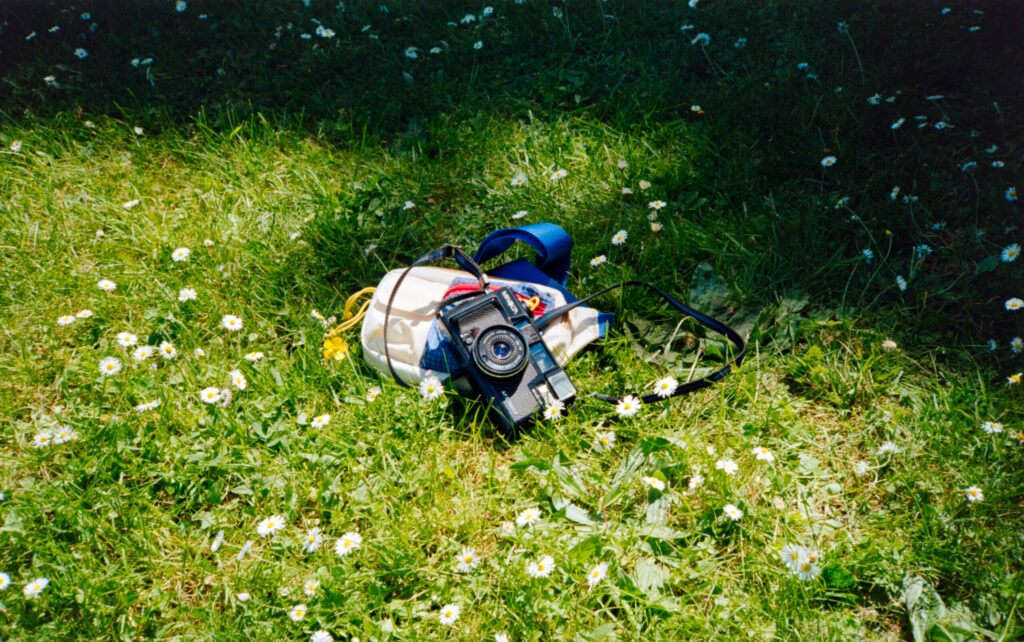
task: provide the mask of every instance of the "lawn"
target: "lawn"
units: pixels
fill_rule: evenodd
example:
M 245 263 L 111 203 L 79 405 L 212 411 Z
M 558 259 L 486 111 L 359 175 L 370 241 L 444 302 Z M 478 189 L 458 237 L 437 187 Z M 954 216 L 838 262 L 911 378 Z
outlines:
M 5 284 L 0 293 L 0 635 L 10 640 L 682 640 L 1010 640 L 1024 637 L 1024 412 L 1020 409 L 1024 320 L 1020 224 L 1024 158 L 1022 7 L 1003 2 L 497 1 L 491 6 L 459 2 L 189 2 L 0 3 L 0 244 Z M 544 221 L 559 224 L 575 239 L 567 288 L 579 297 L 627 279 L 647 280 L 738 329 L 748 341 L 745 362 L 715 386 L 626 412 L 590 394 L 650 393 L 667 376 L 683 382 L 722 363 L 727 345 L 641 290 L 599 297 L 594 305 L 617 315 L 612 331 L 565 366 L 581 397 L 564 413 L 509 436 L 487 419 L 484 404 L 447 386 L 437 398 L 397 384 L 361 359 L 358 328 L 338 334 L 351 351 L 328 359 L 321 347 L 352 294 L 445 242 L 472 250 L 492 230 Z M 535 255 L 520 243 L 507 258 Z

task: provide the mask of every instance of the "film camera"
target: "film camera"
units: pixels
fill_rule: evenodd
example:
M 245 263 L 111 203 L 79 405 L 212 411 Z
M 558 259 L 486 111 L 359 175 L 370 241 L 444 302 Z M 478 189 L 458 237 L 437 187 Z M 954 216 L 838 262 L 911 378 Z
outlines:
M 576 390 L 545 344 L 540 334 L 531 323 L 532 315 L 517 298 L 512 288 L 506 287 L 476 297 L 465 303 L 457 303 L 439 313 L 439 320 L 450 335 L 458 359 L 474 389 L 489 403 L 494 417 L 505 429 L 512 431 L 529 420 L 537 411 L 558 401 L 568 405 L 576 397 Z

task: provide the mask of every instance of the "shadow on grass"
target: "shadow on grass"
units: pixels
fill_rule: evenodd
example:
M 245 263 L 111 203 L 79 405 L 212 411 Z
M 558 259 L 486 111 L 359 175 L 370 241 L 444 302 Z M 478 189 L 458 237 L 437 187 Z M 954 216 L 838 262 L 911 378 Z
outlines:
M 228 137 L 257 120 L 312 136 L 340 150 L 410 156 L 440 207 L 469 206 L 488 192 L 473 176 L 499 150 L 475 143 L 467 122 L 492 133 L 494 121 L 513 128 L 538 121 L 578 131 L 595 125 L 621 133 L 637 150 L 647 146 L 667 159 L 651 178 L 663 199 L 682 205 L 690 216 L 678 226 L 673 254 L 685 260 L 649 266 L 668 279 L 709 258 L 729 273 L 741 297 L 759 305 L 799 292 L 837 308 L 875 301 L 860 294 L 875 279 L 891 291 L 896 278 L 919 270 L 906 256 L 922 244 L 949 251 L 914 283 L 920 307 L 902 318 L 946 341 L 949 327 L 960 340 L 1000 330 L 1000 316 L 984 314 L 1003 293 L 993 280 L 972 281 L 986 257 L 968 247 L 973 234 L 998 231 L 1006 208 L 994 186 L 964 185 L 957 168 L 970 157 L 970 129 L 1017 146 L 1024 85 L 1005 75 L 1024 60 L 1015 40 L 1023 11 L 1017 2 L 990 3 L 981 13 L 960 5 L 947 15 L 932 5 L 842 1 L 820 5 L 792 2 L 717 2 L 701 6 L 655 2 L 499 3 L 490 14 L 473 3 L 188 2 L 180 12 L 173 3 L 2 4 L 3 116 L 11 129 L 70 115 L 72 123 L 105 116 L 148 131 L 189 130 L 194 122 Z M 348 214 L 363 215 L 374 206 L 364 190 L 358 197 L 338 195 L 338 228 L 321 236 L 315 277 L 369 280 L 376 274 L 354 273 L 344 243 L 362 241 Z M 484 234 L 493 221 L 444 216 L 400 224 L 396 236 L 381 236 L 399 265 L 454 227 L 464 241 Z M 588 201 L 566 218 L 590 248 L 622 214 L 621 203 Z M 851 278 L 850 263 L 865 247 L 903 257 L 904 267 Z M 957 128 L 940 142 L 931 127 L 914 139 L 893 134 L 889 123 L 921 112 L 928 123 L 951 121 Z M 894 210 L 885 200 L 894 184 L 922 193 L 922 205 Z M 816 165 L 828 154 L 841 158 L 836 171 L 822 172 Z M 875 93 L 894 100 L 873 106 L 864 100 Z M 855 211 L 868 234 L 846 224 Z M 855 210 L 832 207 L 848 195 Z M 374 185 L 384 200 L 387 185 Z

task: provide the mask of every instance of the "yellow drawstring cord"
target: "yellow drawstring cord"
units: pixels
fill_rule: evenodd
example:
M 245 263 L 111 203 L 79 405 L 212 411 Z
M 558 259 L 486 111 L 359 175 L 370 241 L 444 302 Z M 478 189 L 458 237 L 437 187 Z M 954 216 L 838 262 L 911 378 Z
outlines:
M 353 313 L 354 309 L 359 298 L 375 292 L 376 287 L 368 287 L 360 290 L 349 297 L 345 304 L 341 322 L 326 335 L 323 345 L 323 353 L 325 358 L 340 361 L 346 358 L 349 352 L 349 346 L 345 340 L 337 336 L 341 333 L 350 330 L 362 321 L 372 300 L 367 300 Z

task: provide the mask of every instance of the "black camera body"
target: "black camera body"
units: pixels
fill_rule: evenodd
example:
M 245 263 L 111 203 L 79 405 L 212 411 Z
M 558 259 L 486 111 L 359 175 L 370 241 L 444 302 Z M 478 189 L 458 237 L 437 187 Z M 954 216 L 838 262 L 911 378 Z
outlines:
M 534 414 L 557 401 L 567 405 L 574 400 L 577 391 L 531 322 L 532 315 L 519 300 L 512 288 L 506 287 L 474 298 L 464 303 L 457 303 L 439 313 L 439 319 L 451 337 L 454 350 L 472 386 L 489 403 L 494 417 L 506 430 L 511 431 L 528 422 Z

